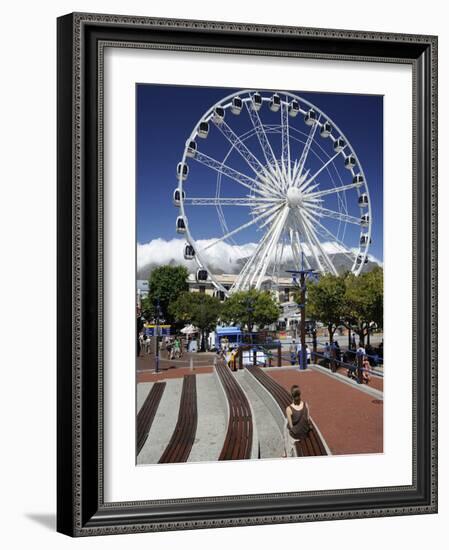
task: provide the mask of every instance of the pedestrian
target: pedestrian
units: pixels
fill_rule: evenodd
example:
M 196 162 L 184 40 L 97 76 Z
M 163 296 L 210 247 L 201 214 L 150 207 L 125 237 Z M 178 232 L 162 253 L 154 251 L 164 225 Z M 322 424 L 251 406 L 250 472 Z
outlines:
M 366 355 L 366 350 L 362 344 L 360 343 L 359 342 L 359 346 L 356 351 L 356 356 L 364 358 Z
M 147 338 L 148 338 L 146 334 L 143 334 L 142 345 L 141 343 L 142 349 L 144 356 L 147 355 Z
M 357 375 L 357 379 L 358 383 L 363 383 L 363 363 L 366 357 L 366 351 L 361 342 L 359 342 L 359 346 L 356 351 L 356 355 Z
M 341 362 L 342 355 L 341 354 L 341 349 L 339 345 L 338 341 L 336 341 L 334 342 L 335 354 L 336 360 L 339 362 Z
M 141 352 L 143 348 L 144 341 L 144 337 L 142 332 L 141 332 L 138 337 L 137 348 L 137 356 L 140 357 Z
M 356 349 L 356 340 L 355 333 L 352 333 L 351 339 L 352 349 Z
M 298 342 L 297 347 L 297 351 L 296 349 L 298 362 L 299 367 L 301 367 L 301 361 L 302 353 L 301 355 L 302 346 L 301 342 Z M 306 349 L 306 353 L 307 354 L 307 351 Z M 306 357 L 308 356 L 306 355 Z M 304 367 L 305 369 L 305 366 Z
M 294 366 L 296 362 L 297 350 L 296 344 L 294 339 L 293 339 L 289 346 L 290 358 L 291 365 Z
M 326 341 L 324 348 L 324 366 L 328 367 L 330 362 L 330 344 L 327 342 Z
M 284 427 L 284 458 L 289 457 L 296 456 L 295 449 L 295 444 L 306 437 L 310 430 L 310 423 L 309 408 L 307 403 L 301 399 L 301 393 L 300 388 L 296 385 L 291 386 L 291 395 L 292 401 L 290 405 L 288 405 L 285 411 L 286 417 L 286 421 Z
M 175 359 L 179 359 L 180 357 L 180 342 L 178 337 L 176 337 L 173 344 L 173 358 Z
M 365 357 L 362 364 L 363 371 L 362 376 L 362 382 L 364 382 L 367 384 L 370 382 L 371 378 L 371 366 L 369 361 L 367 357 Z
M 173 351 L 173 346 L 171 340 L 172 339 L 167 338 L 165 347 L 167 352 L 167 356 L 169 360 L 173 359 L 172 353 Z

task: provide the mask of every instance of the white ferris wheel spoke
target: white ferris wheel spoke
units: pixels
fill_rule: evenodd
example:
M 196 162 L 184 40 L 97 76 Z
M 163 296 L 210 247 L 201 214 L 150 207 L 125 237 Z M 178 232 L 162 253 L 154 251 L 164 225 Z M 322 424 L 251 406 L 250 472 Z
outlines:
M 281 101 L 281 117 L 282 157 L 282 164 L 286 171 L 287 181 L 291 178 L 290 150 L 289 129 L 289 124 L 288 103 Z
M 306 210 L 303 210 L 303 212 L 309 220 L 309 224 L 315 223 L 320 229 L 332 239 L 340 245 L 345 251 L 340 253 L 345 255 L 349 259 L 353 262 L 355 254 L 346 252 L 346 247 L 343 242 L 339 239 L 317 220 Z
M 268 199 L 260 197 L 252 197 L 234 198 L 222 197 L 186 197 L 182 200 L 185 205 L 198 206 L 239 206 L 250 207 L 256 204 L 262 209 L 265 209 L 274 203 L 276 199 Z
M 249 115 L 261 147 L 269 169 L 275 179 L 276 183 L 278 183 L 277 173 L 279 170 L 278 164 L 267 136 L 264 127 L 256 110 L 252 108 L 252 98 L 250 95 L 250 101 L 245 103 L 247 111 Z
M 270 174 L 263 165 L 257 158 L 248 148 L 242 140 L 235 133 L 225 121 L 218 123 L 212 119 L 214 124 L 221 132 L 228 141 L 232 144 L 234 148 L 247 163 L 258 177 L 261 173 L 273 184 L 272 187 L 273 191 L 276 191 L 276 186 L 272 179 Z
M 316 249 L 313 245 L 307 229 L 298 215 L 295 217 L 296 221 L 294 228 L 291 231 L 290 240 L 291 238 L 292 253 L 296 256 L 295 260 L 299 268 L 302 268 L 302 264 L 301 251 L 310 269 L 310 263 L 305 252 L 302 241 L 307 239 L 307 244 L 311 253 L 314 257 L 319 270 L 323 272 L 324 271 L 320 260 L 316 252 Z M 300 234 L 305 238 L 300 239 Z
M 257 216 L 248 222 L 242 225 L 219 238 L 214 241 L 202 249 L 207 250 L 218 243 L 226 239 L 251 226 L 267 217 L 276 212 L 281 206 L 277 204 L 275 206 L 267 210 L 258 216 Z M 261 227 L 264 227 L 263 223 Z
M 306 219 L 300 218 L 298 213 L 299 224 L 303 227 L 305 236 L 307 240 L 308 244 L 316 262 L 320 271 L 325 272 L 326 270 L 323 266 L 319 256 L 319 252 L 322 256 L 323 260 L 327 266 L 327 270 L 329 267 L 332 273 L 333 272 L 332 268 L 326 260 L 326 257 L 321 253 L 320 244 L 318 240 L 314 236 L 313 230 L 311 230 L 310 226 L 306 223 L 307 221 Z
M 300 181 L 301 176 L 308 156 L 312 142 L 313 142 L 317 127 L 318 127 L 318 121 L 312 125 L 308 136 L 300 157 L 298 167 L 298 181 Z
M 267 240 L 268 240 L 274 229 L 274 225 L 272 225 L 266 232 L 262 238 L 259 242 L 256 249 L 250 258 L 246 263 L 243 269 L 231 288 L 235 291 L 239 290 L 248 286 L 248 280 L 251 275 L 251 271 L 254 264 L 257 263 L 260 254 L 264 247 Z
M 295 268 L 300 269 L 301 269 L 301 254 L 296 241 L 296 230 L 294 230 L 291 226 L 289 233 L 291 251 L 292 251 L 293 262 L 295 266 Z
M 303 240 L 301 237 L 305 232 L 303 228 L 299 227 L 294 231 L 294 235 L 297 242 L 298 251 L 303 254 L 300 254 L 301 260 L 301 268 L 303 267 L 302 264 L 302 258 L 304 258 L 304 262 L 306 265 L 306 267 L 310 269 L 311 267 L 310 263 L 305 252 L 303 244 Z
M 278 217 L 274 223 L 275 229 L 272 237 L 263 254 L 260 262 L 261 268 L 259 272 L 255 286 L 256 288 L 260 288 L 260 286 L 265 275 L 271 259 L 272 255 L 274 249 L 277 245 L 289 213 L 289 207 L 285 206 L 282 212 Z M 255 279 L 254 275 L 252 281 Z
M 360 219 L 354 216 L 322 207 L 318 205 L 310 205 L 312 206 L 307 206 L 307 210 L 312 213 L 320 217 L 326 217 L 338 220 L 339 221 L 350 223 L 357 225 L 360 225 Z
M 355 188 L 360 187 L 360 184 L 356 184 L 352 183 L 353 184 L 349 184 L 342 186 L 333 188 L 306 194 L 305 193 L 304 200 L 310 200 L 320 198 L 334 193 L 338 193 Z
M 309 178 L 300 186 L 300 190 L 302 190 L 306 189 L 309 184 L 314 181 L 317 176 L 330 164 L 340 155 L 340 152 L 337 152 L 331 157 Z
M 294 264 L 297 269 L 303 269 L 303 259 L 307 267 L 310 268 L 310 264 L 305 253 L 300 235 L 304 232 L 298 228 L 298 225 L 294 224 L 290 229 L 290 235 L 289 233 L 290 241 L 290 245 Z
M 280 238 L 281 244 L 276 246 L 275 252 L 275 256 L 271 273 L 273 279 L 276 279 L 276 285 L 279 285 L 280 271 L 282 264 L 285 246 L 285 229 L 283 229 Z M 280 255 L 279 252 L 279 246 L 280 248 Z
M 194 160 L 214 170 L 219 173 L 228 177 L 236 181 L 245 187 L 262 195 L 264 191 L 270 192 L 263 183 L 241 173 L 227 165 L 197 150 Z
M 338 276 L 338 273 L 336 269 L 322 245 L 319 239 L 316 234 L 312 225 L 308 219 L 304 216 L 303 221 L 304 225 L 307 229 L 308 235 L 312 242 L 314 242 L 320 253 L 320 254 L 327 265 L 331 273 Z
M 254 287 L 259 288 L 255 282 L 265 265 L 268 267 L 266 257 L 267 250 L 271 247 L 276 230 L 276 225 L 274 222 L 270 227 L 268 231 L 262 247 L 258 251 L 258 255 L 254 259 L 252 263 L 251 268 L 247 273 L 245 283 L 250 287 Z

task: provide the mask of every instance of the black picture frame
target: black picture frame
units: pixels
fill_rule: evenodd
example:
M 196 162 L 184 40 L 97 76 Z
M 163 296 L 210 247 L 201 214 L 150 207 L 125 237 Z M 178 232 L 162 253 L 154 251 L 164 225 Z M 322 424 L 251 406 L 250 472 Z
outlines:
M 57 22 L 58 36 L 57 78 L 58 82 L 58 204 L 58 383 L 57 531 L 72 536 L 80 536 L 277 523 L 428 513 L 437 513 L 437 145 L 437 37 L 431 36 L 197 21 L 76 13 L 60 17 Z M 246 495 L 155 501 L 104 503 L 102 476 L 103 444 L 102 268 L 103 216 L 102 157 L 102 46 L 112 42 L 122 47 L 145 47 L 154 45 L 168 49 L 222 52 L 226 55 L 245 53 L 256 55 L 285 56 L 411 64 L 413 72 L 413 285 L 413 440 L 413 484 L 408 486 L 294 493 Z

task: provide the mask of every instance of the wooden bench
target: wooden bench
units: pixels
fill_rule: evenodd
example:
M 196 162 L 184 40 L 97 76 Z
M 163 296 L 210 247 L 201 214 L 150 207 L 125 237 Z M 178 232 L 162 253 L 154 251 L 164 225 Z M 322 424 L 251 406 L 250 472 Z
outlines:
M 259 367 L 247 367 L 247 371 L 253 375 L 256 379 L 271 395 L 281 410 L 284 417 L 287 406 L 291 404 L 292 400 L 288 391 L 282 386 L 267 374 Z M 327 455 L 328 453 L 321 437 L 317 430 L 315 424 L 311 418 L 310 423 L 311 428 L 307 436 L 295 444 L 296 452 L 298 456 L 318 456 Z
M 146 441 L 163 394 L 166 386 L 166 382 L 158 382 L 153 384 L 151 389 L 138 413 L 137 418 L 136 451 L 138 456 Z
M 196 375 L 184 375 L 181 397 L 177 422 L 172 436 L 158 463 L 169 463 L 186 462 L 188 458 L 195 439 L 198 419 L 197 408 Z
M 221 362 L 216 365 L 216 371 L 226 395 L 229 407 L 228 427 L 224 443 L 221 452 L 219 456 L 219 460 L 230 460 L 249 459 L 252 455 L 253 433 L 253 427 L 251 410 L 250 405 L 245 394 L 228 367 Z

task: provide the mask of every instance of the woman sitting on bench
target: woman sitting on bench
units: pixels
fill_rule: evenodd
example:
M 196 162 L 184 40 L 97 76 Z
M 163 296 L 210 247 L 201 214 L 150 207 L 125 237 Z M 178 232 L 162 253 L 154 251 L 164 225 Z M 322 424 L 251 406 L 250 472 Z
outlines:
M 306 437 L 310 430 L 309 415 L 309 408 L 306 402 L 301 399 L 301 393 L 300 389 L 297 385 L 293 385 L 291 388 L 292 403 L 286 408 L 286 416 L 287 418 L 284 429 L 284 457 L 289 457 L 296 456 L 295 449 L 295 443 Z

